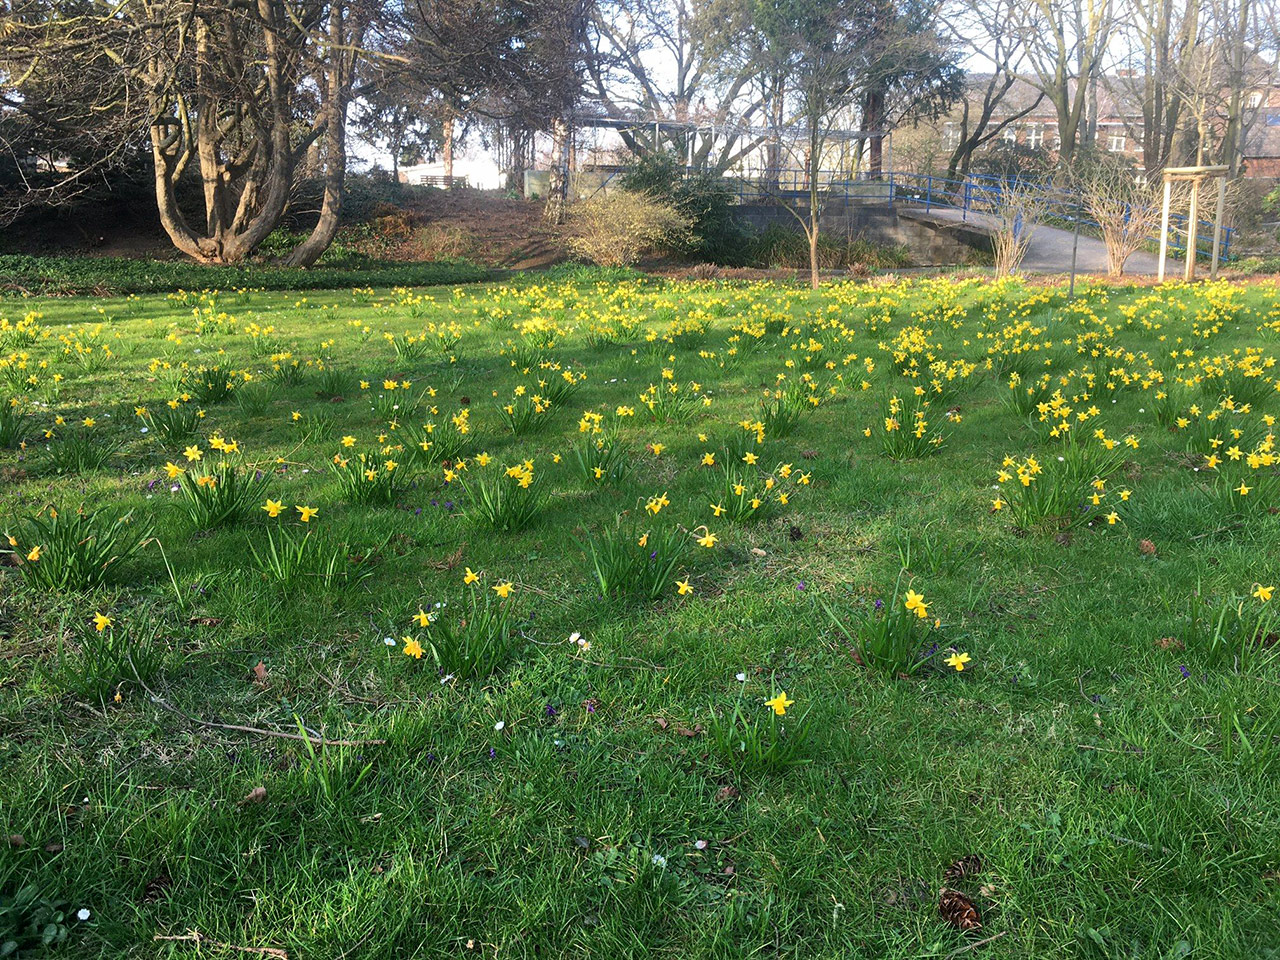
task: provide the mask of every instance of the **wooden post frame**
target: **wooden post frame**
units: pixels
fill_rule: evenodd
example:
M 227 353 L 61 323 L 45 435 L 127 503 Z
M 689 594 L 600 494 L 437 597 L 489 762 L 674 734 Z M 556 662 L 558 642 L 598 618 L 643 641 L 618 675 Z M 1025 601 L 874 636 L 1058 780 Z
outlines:
M 1165 179 L 1163 185 L 1163 199 L 1158 267 L 1158 282 L 1163 283 L 1165 278 L 1165 272 L 1167 256 L 1172 180 Z
M 1227 183 L 1226 177 L 1219 177 L 1218 182 L 1218 193 L 1215 212 L 1212 251 L 1211 270 L 1210 275 L 1211 279 L 1216 279 L 1218 272 L 1222 238 L 1222 220 L 1225 206 Z
M 1185 254 L 1184 280 L 1191 281 L 1195 275 L 1200 193 L 1201 183 L 1210 178 L 1216 178 L 1218 182 L 1218 194 L 1214 217 L 1211 278 L 1216 278 L 1220 251 L 1227 179 L 1229 167 L 1225 165 L 1165 168 L 1162 172 L 1163 182 L 1163 197 L 1158 274 L 1158 282 L 1164 282 L 1165 278 L 1172 194 L 1172 183 L 1177 182 L 1190 182 L 1192 186 L 1188 212 L 1187 239 Z

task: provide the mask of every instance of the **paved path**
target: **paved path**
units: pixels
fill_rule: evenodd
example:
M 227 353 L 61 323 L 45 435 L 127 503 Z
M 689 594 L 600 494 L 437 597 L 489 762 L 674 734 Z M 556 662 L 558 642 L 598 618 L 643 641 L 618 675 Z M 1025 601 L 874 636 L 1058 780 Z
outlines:
M 1042 225 L 1035 230 L 1021 268 L 1025 273 L 1068 273 L 1071 267 L 1073 231 Z M 960 209 L 948 207 L 931 207 L 926 214 L 923 207 L 900 208 L 899 215 L 926 220 L 965 222 L 981 227 L 992 227 L 994 220 L 988 215 L 969 210 L 967 217 Z M 1079 238 L 1077 257 L 1077 273 L 1104 274 L 1108 271 L 1105 245 L 1100 239 L 1082 234 Z M 1158 255 L 1144 251 L 1136 251 L 1127 261 L 1124 272 L 1128 275 L 1153 276 L 1158 273 Z M 1166 265 L 1166 277 L 1180 277 L 1183 268 L 1182 263 L 1170 257 Z

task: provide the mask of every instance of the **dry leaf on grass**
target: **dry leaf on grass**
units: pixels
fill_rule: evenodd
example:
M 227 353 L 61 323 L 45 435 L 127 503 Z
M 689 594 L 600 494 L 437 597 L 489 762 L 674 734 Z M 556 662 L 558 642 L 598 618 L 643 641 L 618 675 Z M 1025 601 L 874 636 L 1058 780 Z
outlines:
M 267 792 L 265 786 L 256 786 L 249 792 L 239 804 L 241 806 L 260 803 L 265 801 L 267 797 Z

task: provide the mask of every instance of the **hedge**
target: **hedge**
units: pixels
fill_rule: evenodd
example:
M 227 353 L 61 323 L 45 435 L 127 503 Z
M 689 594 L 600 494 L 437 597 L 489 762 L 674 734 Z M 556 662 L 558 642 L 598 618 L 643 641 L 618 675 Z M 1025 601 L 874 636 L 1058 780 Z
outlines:
M 185 261 L 161 261 L 125 258 L 45 257 L 0 254 L 0 293 L 65 296 L 72 295 L 94 295 L 101 296 L 171 292 L 179 290 L 254 288 L 268 290 L 307 290 L 375 287 L 446 285 L 486 280 L 491 274 L 484 268 L 468 262 L 399 263 L 373 262 L 356 266 L 323 266 L 306 269 L 258 265 L 230 266 L 207 266 Z

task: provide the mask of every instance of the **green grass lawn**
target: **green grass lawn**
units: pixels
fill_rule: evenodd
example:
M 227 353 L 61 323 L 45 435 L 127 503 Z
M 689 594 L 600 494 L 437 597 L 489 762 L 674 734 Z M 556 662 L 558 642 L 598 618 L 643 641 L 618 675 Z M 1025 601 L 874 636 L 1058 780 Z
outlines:
M 123 957 L 997 957 L 1280 957 L 1280 654 L 1269 591 L 1280 579 L 1280 491 L 1271 415 L 1280 413 L 1280 299 L 1273 285 L 1066 289 L 948 278 L 825 287 L 669 283 L 588 275 L 508 286 L 0 301 L 0 468 L 0 706 L 0 954 Z M 944 887 L 969 898 L 982 927 L 961 931 L 962 911 L 939 912 Z

